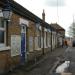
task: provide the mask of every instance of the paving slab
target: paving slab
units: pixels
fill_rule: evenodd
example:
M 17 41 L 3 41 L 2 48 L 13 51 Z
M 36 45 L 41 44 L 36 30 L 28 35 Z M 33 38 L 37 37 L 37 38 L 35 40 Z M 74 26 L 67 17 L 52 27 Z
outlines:
M 46 54 L 46 55 L 43 56 L 43 58 L 40 59 L 39 61 L 37 62 L 37 64 L 35 65 L 34 68 L 30 69 L 29 71 L 26 71 L 26 68 L 24 67 L 22 69 L 20 67 L 18 69 L 15 70 L 13 72 L 8 74 L 8 75 L 48 75 L 48 73 L 54 64 L 57 61 L 57 57 L 61 57 L 64 54 L 65 50 L 64 48 L 58 48 L 54 50 L 53 52 L 49 53 Z M 40 62 L 39 64 L 38 62 Z M 42 60 L 42 61 L 41 60 Z M 41 62 L 40 61 L 41 61 Z M 33 65 L 32 66 L 33 66 Z

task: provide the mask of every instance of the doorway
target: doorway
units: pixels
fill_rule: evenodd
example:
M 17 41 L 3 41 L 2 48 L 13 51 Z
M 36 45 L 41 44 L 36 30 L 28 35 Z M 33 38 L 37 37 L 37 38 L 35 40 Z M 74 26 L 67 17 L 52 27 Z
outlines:
M 21 64 L 24 64 L 26 60 L 25 57 L 26 59 L 26 25 L 24 24 L 25 25 L 21 25 Z

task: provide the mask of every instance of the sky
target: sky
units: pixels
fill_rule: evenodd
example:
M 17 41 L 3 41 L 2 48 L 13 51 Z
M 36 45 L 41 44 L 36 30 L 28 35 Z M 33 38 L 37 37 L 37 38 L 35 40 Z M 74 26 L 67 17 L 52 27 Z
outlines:
M 74 9 L 75 5 L 75 0 L 13 0 L 17 2 L 24 7 L 36 15 L 42 19 L 42 13 L 44 8 L 45 12 L 45 21 L 50 24 L 51 23 L 57 23 L 66 30 L 66 36 L 70 36 L 68 34 L 69 26 L 72 24 L 73 20 L 73 16 L 75 16 L 75 7 Z

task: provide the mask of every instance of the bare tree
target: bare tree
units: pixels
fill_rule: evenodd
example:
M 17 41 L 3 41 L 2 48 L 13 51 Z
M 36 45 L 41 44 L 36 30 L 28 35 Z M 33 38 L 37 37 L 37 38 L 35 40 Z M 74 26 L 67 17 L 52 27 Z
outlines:
M 70 35 L 68 36 L 75 37 L 75 22 L 74 22 L 70 25 L 68 33 Z

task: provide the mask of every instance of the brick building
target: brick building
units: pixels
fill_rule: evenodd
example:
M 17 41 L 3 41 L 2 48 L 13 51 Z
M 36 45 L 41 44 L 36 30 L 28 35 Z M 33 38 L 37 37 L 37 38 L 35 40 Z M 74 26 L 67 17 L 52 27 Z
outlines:
M 26 62 L 33 60 L 35 60 L 35 59 L 43 54 L 48 53 L 46 52 L 52 51 L 52 49 L 56 48 L 57 43 L 54 43 L 58 40 L 56 38 L 55 40 L 56 34 L 57 32 L 55 28 L 51 26 L 47 23 L 45 21 L 45 14 L 43 10 L 42 18 L 44 19 L 41 19 L 23 7 L 17 3 L 12 0 L 9 0 L 10 4 L 12 8 L 12 14 L 10 20 L 10 22 L 6 20 L 4 20 L 2 13 L 2 9 L 6 2 L 6 0 L 0 0 L 0 64 L 1 62 L 0 67 L 0 73 L 1 73 L 12 68 L 17 67 L 17 66 L 25 63 Z M 52 36 L 53 35 L 55 36 Z
M 53 38 L 55 35 L 55 41 L 56 39 L 55 43 L 55 47 L 59 47 L 63 45 L 63 43 L 65 36 L 65 29 L 60 26 L 59 24 L 55 23 L 51 23 L 50 26 L 52 26 L 55 30 L 56 31 L 55 34 L 52 34 Z M 54 40 L 53 39 L 53 41 L 54 41 Z M 53 44 L 54 44 L 54 43 L 53 42 Z

